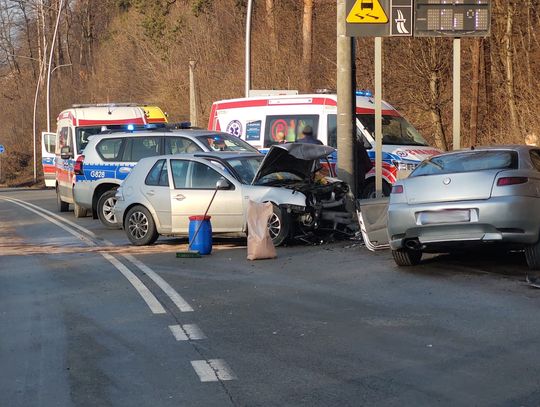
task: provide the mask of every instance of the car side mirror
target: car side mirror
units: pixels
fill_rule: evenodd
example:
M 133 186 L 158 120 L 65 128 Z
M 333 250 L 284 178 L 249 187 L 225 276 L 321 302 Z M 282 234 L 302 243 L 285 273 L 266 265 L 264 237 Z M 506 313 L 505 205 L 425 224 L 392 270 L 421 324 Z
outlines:
M 60 154 L 62 159 L 69 159 L 73 157 L 72 151 L 70 146 L 64 146 L 62 147 L 61 148 L 61 154 Z
M 216 183 L 216 189 L 219 190 L 226 190 L 231 189 L 231 184 L 229 181 L 222 177 Z

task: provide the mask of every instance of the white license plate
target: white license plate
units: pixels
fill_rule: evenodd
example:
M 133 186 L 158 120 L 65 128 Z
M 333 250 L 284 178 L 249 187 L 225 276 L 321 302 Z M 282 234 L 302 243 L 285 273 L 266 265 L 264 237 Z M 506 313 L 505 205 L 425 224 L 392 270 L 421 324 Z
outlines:
M 453 223 L 470 222 L 471 218 L 470 210 L 453 210 L 431 211 L 427 211 L 418 213 L 417 223 L 421 225 L 437 224 L 446 223 Z

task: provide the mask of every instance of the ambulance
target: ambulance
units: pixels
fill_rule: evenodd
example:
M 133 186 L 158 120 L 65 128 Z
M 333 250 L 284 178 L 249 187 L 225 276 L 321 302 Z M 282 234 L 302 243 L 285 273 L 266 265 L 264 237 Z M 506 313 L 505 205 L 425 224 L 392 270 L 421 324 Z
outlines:
M 56 145 L 57 133 L 42 132 L 41 145 L 42 155 L 42 168 L 44 176 L 44 182 L 46 187 L 52 188 L 56 187 L 56 168 L 55 164 L 56 150 Z M 142 104 L 129 104 L 129 106 L 138 106 L 142 111 L 146 120 L 144 121 L 148 124 L 164 124 L 168 122 L 167 112 L 165 113 L 157 106 Z M 73 105 L 76 106 L 98 107 L 100 105 Z M 118 103 L 114 106 L 120 106 Z M 140 116 L 139 112 L 136 116 Z M 125 107 L 128 104 L 124 104 Z
M 212 106 L 209 119 L 208 128 L 227 132 L 243 139 L 263 152 L 267 151 L 274 144 L 297 141 L 301 136 L 303 128 L 308 125 L 312 127 L 314 136 L 327 145 L 337 148 L 337 95 L 329 93 L 311 94 L 273 95 L 215 101 Z M 382 106 L 383 160 L 383 192 L 388 195 L 394 182 L 399 178 L 405 178 L 421 161 L 441 151 L 430 146 L 412 125 L 395 109 L 384 101 Z M 364 144 L 372 161 L 375 162 L 374 117 L 374 99 L 369 91 L 356 91 L 356 131 L 360 141 Z M 366 176 L 363 188 L 359 193 L 361 198 L 373 197 L 375 189 L 375 172 L 374 167 Z
M 119 103 L 121 104 L 96 104 L 74 105 L 70 108 L 63 111 L 57 116 L 57 133 L 45 133 L 55 138 L 55 156 L 54 160 L 55 176 L 54 185 L 57 195 L 57 204 L 59 212 L 66 212 L 69 208 L 69 204 L 73 204 L 75 216 L 80 217 L 86 216 L 86 210 L 75 203 L 73 191 L 77 176 L 81 171 L 81 164 L 83 157 L 83 151 L 91 136 L 108 131 L 132 130 L 136 128 L 153 128 L 166 125 L 167 117 L 160 109 L 154 106 L 150 107 L 139 104 Z M 42 150 L 47 148 L 47 137 L 42 137 Z

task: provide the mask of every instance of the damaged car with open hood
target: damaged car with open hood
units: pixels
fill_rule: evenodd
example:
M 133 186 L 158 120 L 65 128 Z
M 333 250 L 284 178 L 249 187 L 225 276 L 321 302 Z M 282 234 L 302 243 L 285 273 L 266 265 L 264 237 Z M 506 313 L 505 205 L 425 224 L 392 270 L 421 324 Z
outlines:
M 320 163 L 335 149 L 326 146 L 297 143 L 273 146 L 265 156 L 257 153 L 243 152 L 213 152 L 159 156 L 146 158 L 140 161 L 117 191 L 115 214 L 133 245 L 145 245 L 154 243 L 160 235 L 173 236 L 187 236 L 189 232 L 189 217 L 203 214 L 208 207 L 213 233 L 247 233 L 246 216 L 249 201 L 273 203 L 273 213 L 269 221 L 269 233 L 275 245 L 280 245 L 290 238 L 305 238 L 322 232 L 351 233 L 352 218 L 345 209 L 349 188 L 346 183 L 327 175 L 328 169 Z

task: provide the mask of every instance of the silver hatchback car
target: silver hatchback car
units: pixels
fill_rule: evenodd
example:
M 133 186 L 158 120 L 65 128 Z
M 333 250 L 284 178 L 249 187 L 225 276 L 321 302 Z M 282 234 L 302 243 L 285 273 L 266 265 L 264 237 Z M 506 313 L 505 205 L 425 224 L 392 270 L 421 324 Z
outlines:
M 405 179 L 395 183 L 392 190 L 388 212 L 388 234 L 393 256 L 397 265 L 408 266 L 419 263 L 423 252 L 445 252 L 462 247 L 469 247 L 474 244 L 498 243 L 510 247 L 525 250 L 528 266 L 532 269 L 540 269 L 540 148 L 524 146 L 497 146 L 452 152 L 435 156 L 423 162 Z

